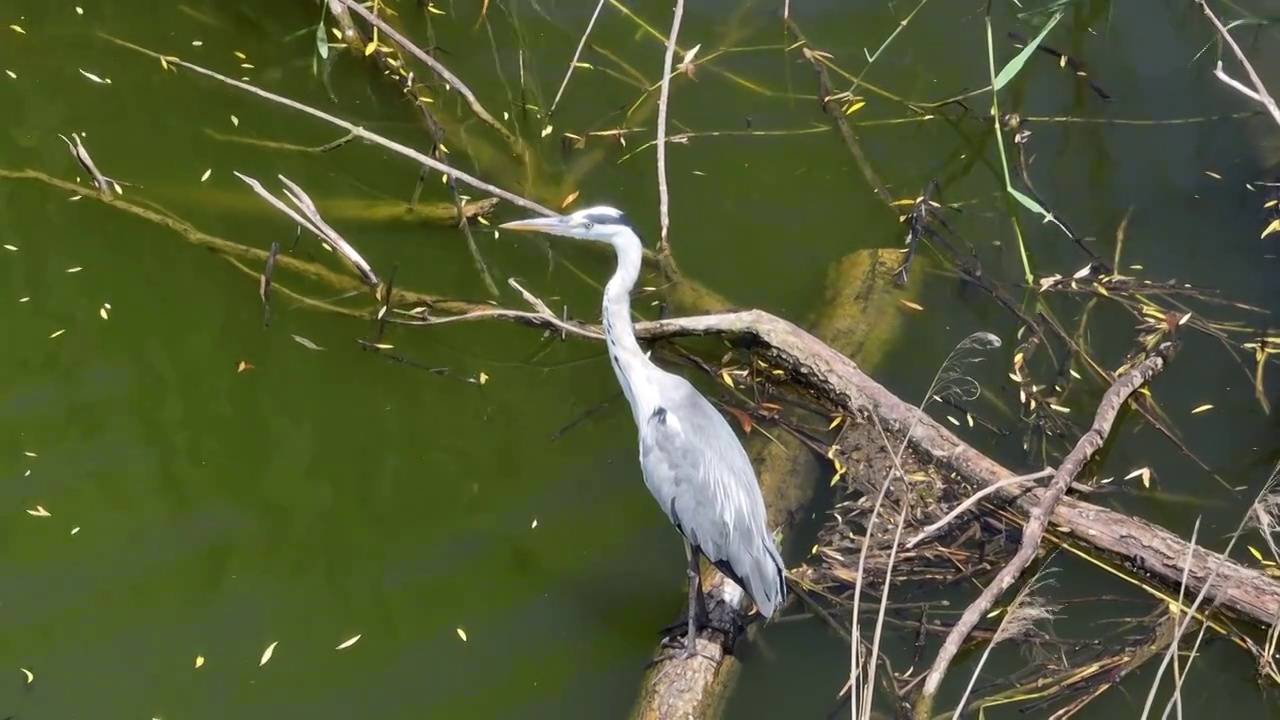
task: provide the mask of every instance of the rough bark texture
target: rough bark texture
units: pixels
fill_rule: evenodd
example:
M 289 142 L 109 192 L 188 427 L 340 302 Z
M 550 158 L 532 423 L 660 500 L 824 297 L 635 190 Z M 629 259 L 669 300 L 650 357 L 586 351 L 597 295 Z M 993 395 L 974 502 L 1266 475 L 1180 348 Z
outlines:
M 902 290 L 892 287 L 893 276 L 902 255 L 894 250 L 867 250 L 848 255 L 833 266 L 828 283 L 828 301 L 813 323 L 815 333 L 843 351 L 872 366 L 890 345 L 898 324 L 889 320 Z M 672 660 L 656 664 L 644 678 L 633 716 L 635 720 L 684 720 L 688 718 L 708 719 L 720 716 L 740 665 L 725 649 L 734 647 L 741 633 L 706 630 L 698 637 L 699 655 L 687 661 Z M 772 527 L 783 529 L 784 538 L 812 497 L 819 466 L 812 453 L 789 433 L 772 433 L 778 444 L 757 433 L 746 442 L 758 475 Z M 702 578 L 715 626 L 741 628 L 745 620 L 739 607 L 722 593 L 723 576 L 713 569 L 705 569 Z
M 854 363 L 796 325 L 761 310 L 676 319 L 641 324 L 637 334 L 651 338 L 703 335 L 739 336 L 752 349 L 792 372 L 795 378 L 817 396 L 854 416 L 874 412 L 891 437 L 901 438 L 912 425 L 909 448 L 921 458 L 955 471 L 969 481 L 986 486 L 1017 475 L 957 438 L 954 434 L 871 379 Z M 1175 588 L 1182 582 L 1183 558 L 1191 557 L 1187 573 L 1187 595 L 1198 594 L 1216 570 L 1216 578 L 1206 594 L 1207 602 L 1265 626 L 1280 618 L 1280 583 L 1259 571 L 1241 565 L 1218 553 L 1195 547 L 1172 532 L 1141 519 L 1072 498 L 1064 498 L 1055 509 L 1050 521 L 1055 530 L 1072 533 L 1080 542 L 1108 554 L 1128 559 L 1153 577 Z M 1043 490 L 1014 485 L 1001 493 L 1027 514 L 1042 500 Z

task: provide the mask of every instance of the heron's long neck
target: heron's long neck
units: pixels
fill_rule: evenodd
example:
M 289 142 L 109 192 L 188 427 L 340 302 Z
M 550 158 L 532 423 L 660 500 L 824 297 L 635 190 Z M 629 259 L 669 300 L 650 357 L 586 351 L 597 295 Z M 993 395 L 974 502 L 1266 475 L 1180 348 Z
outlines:
M 602 314 L 607 350 L 616 375 L 639 424 L 654 409 L 649 406 L 655 403 L 651 378 L 657 369 L 643 352 L 636 339 L 630 313 L 630 292 L 638 279 L 641 267 L 642 246 L 638 237 L 631 233 L 616 240 L 614 246 L 617 256 L 617 269 L 605 288 Z

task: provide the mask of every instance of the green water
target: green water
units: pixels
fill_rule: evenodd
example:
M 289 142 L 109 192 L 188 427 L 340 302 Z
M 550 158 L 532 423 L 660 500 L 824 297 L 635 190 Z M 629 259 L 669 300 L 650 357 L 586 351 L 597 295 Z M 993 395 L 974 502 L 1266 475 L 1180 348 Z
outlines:
M 493 322 L 391 331 L 397 352 L 453 374 L 439 377 L 359 350 L 369 324 L 277 299 L 272 326 L 264 330 L 256 279 L 168 230 L 35 181 L 0 180 L 0 258 L 5 339 L 0 354 L 0 715 L 21 718 L 492 718 L 622 717 L 629 709 L 658 628 L 676 617 L 684 594 L 681 544 L 641 484 L 631 423 L 598 344 L 544 342 L 540 332 Z M 103 171 L 209 233 L 257 248 L 292 244 L 294 229 L 233 178 L 238 170 L 274 186 L 279 172 L 319 197 L 408 198 L 417 170 L 378 148 L 353 145 L 322 156 L 270 151 L 216 139 L 208 131 L 317 146 L 339 136 L 324 124 L 106 42 L 99 32 L 238 76 L 424 149 L 427 145 L 405 102 L 358 58 L 341 57 L 324 84 L 313 72 L 315 8 L 308 2 L 85 3 L 83 17 L 69 3 L 11 0 L 0 12 L 0 49 L 0 135 L 0 167 L 81 176 L 58 134 L 81 133 Z M 1274 240 L 1259 242 L 1261 201 L 1242 187 L 1266 168 L 1266 124 L 1229 120 L 1168 125 L 1031 123 L 1036 188 L 1109 258 L 1117 224 L 1132 210 L 1124 256 L 1152 276 L 1223 288 L 1232 300 L 1277 308 Z M 898 245 L 901 227 L 875 196 L 833 131 L 697 139 L 670 149 L 672 241 L 684 272 L 742 307 L 759 307 L 803 322 L 821 305 L 829 264 L 855 249 Z M 1088 62 L 1115 102 L 1104 105 L 1041 55 L 1002 100 L 1025 115 L 1154 120 L 1203 117 L 1246 109 L 1211 76 L 1210 54 L 1194 58 L 1210 37 L 1195 8 L 1079 2 L 1050 39 Z M 762 48 L 721 57 L 673 90 L 672 131 L 825 129 L 810 66 L 784 53 L 777 3 L 716 1 L 687 9 L 682 43 Z M 513 107 L 522 73 L 531 102 L 550 104 L 593 2 L 492 2 L 491 31 L 473 30 L 479 3 L 441 3 L 436 25 L 442 58 L 496 113 Z M 970 203 L 955 223 L 1001 276 L 1019 276 L 1012 232 L 998 200 L 990 124 L 931 121 L 862 128 L 869 161 L 896 197 L 913 198 L 930 178 L 943 178 L 948 200 Z M 1219 344 L 1193 336 L 1157 392 L 1190 447 L 1232 485 L 1258 488 L 1275 453 L 1273 422 L 1258 409 L 1247 374 Z M 750 649 L 730 718 L 817 717 L 829 709 L 848 669 L 847 649 L 818 622 L 774 623 Z M 875 64 L 866 79 L 910 99 L 929 100 L 983 85 L 987 70 L 981 3 L 929 3 Z M 1160 502 L 1137 488 L 1111 501 L 1186 535 L 1199 513 L 1214 547 L 1245 506 L 1156 433 L 1130 422 L 1098 471 L 1119 475 L 1149 465 L 1161 489 L 1196 502 Z M 1004 310 L 940 277 L 915 298 L 927 311 L 902 313 L 900 342 L 873 375 L 906 398 L 918 400 L 951 345 L 978 328 L 1010 337 L 1016 325 Z M 383 274 L 397 264 L 396 285 L 450 297 L 485 298 L 485 287 L 456 231 L 352 222 L 339 228 Z M 544 244 L 477 232 L 477 245 L 502 289 L 510 276 L 590 320 L 611 261 L 579 247 L 560 248 L 549 271 Z M 905 5 L 792 1 L 792 13 L 813 43 L 856 71 L 910 9 Z M 613 147 L 579 186 L 581 202 L 625 207 L 650 239 L 657 236 L 657 194 L 652 147 L 621 160 L 652 135 L 652 117 L 626 147 Z M 1210 648 L 1187 689 L 1187 706 L 1263 718 L 1271 701 L 1255 690 L 1248 658 L 1226 646 Z M 578 71 L 553 119 L 558 130 L 611 129 L 639 91 L 600 72 Z M 652 81 L 661 73 L 662 45 L 608 4 L 592 37 Z M 1023 215 L 1036 272 L 1074 273 L 1086 260 L 1060 233 Z M 1130 346 L 1133 321 L 1112 309 L 1090 325 L 1090 342 L 1114 368 Z M 1065 561 L 1057 579 L 1062 594 L 1133 593 L 1093 570 Z M 1151 674 L 1138 673 L 1126 692 L 1111 692 L 1084 713 L 1089 717 L 1136 717 Z M 557 133 L 542 140 L 530 124 L 542 179 L 560 177 Z M 965 435 L 1012 466 L 1024 467 L 1016 440 Z M 659 29 L 669 24 L 670 2 L 645 0 L 628 7 Z M 254 212 L 226 212 L 199 200 L 211 191 L 239 194 Z M 1076 636 L 1098 635 L 1106 613 L 1061 621 Z M 860 120 L 904 117 L 902 107 L 872 97 Z M 423 13 L 401 1 L 404 27 L 421 33 Z M 989 393 L 1016 404 L 1016 391 L 993 374 Z M 294 253 L 338 266 L 305 237 Z M 558 430 L 608 400 L 608 407 L 553 441 Z M 458 166 L 484 173 L 450 137 Z M 745 77 L 768 93 L 749 91 L 716 69 Z M 1011 17 L 1000 16 L 999 56 L 1015 54 L 1002 37 Z M 493 181 L 525 193 L 518 171 Z M 474 120 L 465 132 L 500 147 Z M 1007 368 L 1013 343 L 994 363 Z

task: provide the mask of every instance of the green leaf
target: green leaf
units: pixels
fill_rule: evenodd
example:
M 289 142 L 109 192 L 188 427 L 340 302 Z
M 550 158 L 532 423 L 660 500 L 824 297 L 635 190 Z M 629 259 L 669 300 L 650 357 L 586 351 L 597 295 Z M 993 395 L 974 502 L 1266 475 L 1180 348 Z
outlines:
M 322 22 L 316 26 L 315 36 L 316 48 L 321 59 L 328 59 L 329 47 L 325 30 L 325 24 Z
M 1030 56 L 1036 51 L 1040 44 L 1050 31 L 1063 16 L 1063 11 L 1058 11 L 1050 19 L 1034 39 L 1000 71 L 993 82 L 993 92 L 997 92 L 1010 82 L 1021 70 Z

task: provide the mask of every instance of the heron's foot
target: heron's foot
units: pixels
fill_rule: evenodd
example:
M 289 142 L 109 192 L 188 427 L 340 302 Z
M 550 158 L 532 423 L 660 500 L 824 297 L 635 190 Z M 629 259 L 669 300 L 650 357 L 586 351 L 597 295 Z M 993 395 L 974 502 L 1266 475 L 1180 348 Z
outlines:
M 660 645 L 667 650 L 658 655 L 646 665 L 646 670 L 667 661 L 687 661 L 696 656 L 713 659 L 709 656 L 698 652 L 696 638 L 690 639 L 687 635 L 681 636 L 677 635 L 664 638 Z
M 704 609 L 698 613 L 695 619 L 695 625 L 698 630 L 710 629 L 730 637 L 739 630 L 723 618 L 710 617 Z M 681 638 L 687 633 L 688 619 L 687 614 L 676 621 L 660 630 L 660 635 L 664 637 L 663 644 L 675 639 Z

